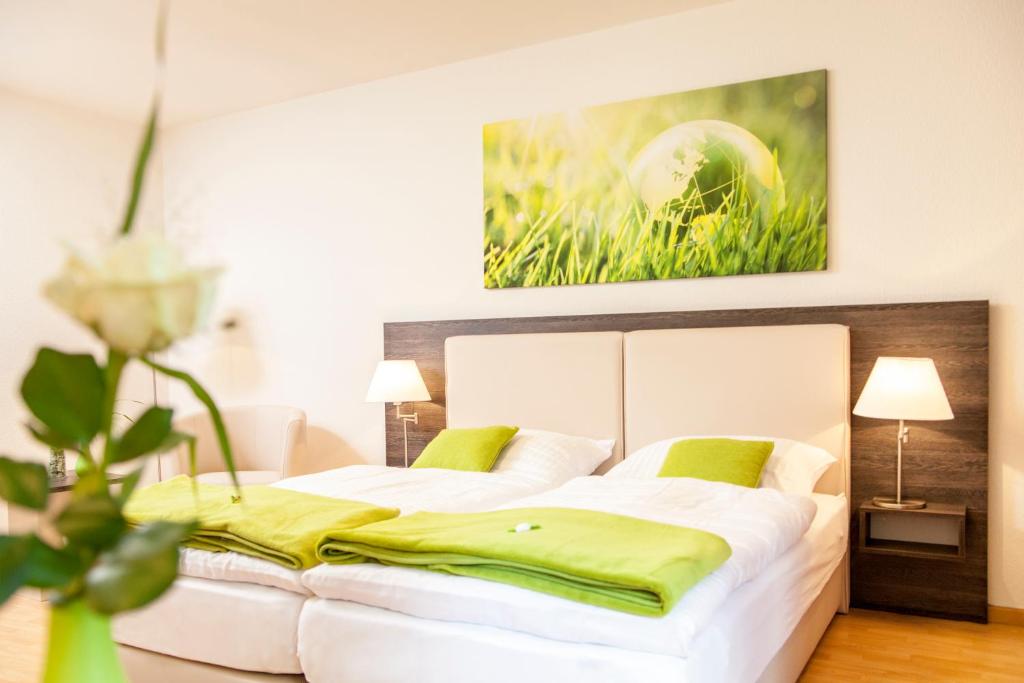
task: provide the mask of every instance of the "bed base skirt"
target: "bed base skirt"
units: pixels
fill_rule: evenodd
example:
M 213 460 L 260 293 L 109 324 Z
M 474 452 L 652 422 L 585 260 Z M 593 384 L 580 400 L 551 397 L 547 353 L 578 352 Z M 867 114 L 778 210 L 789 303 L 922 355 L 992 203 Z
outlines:
M 175 657 L 125 645 L 119 645 L 120 657 L 128 680 L 135 683 L 299 683 L 307 680 L 304 676 L 297 674 L 274 674 L 239 670 Z
M 848 612 L 849 600 L 848 563 L 845 559 L 837 567 L 821 592 L 805 613 L 790 636 L 759 678 L 757 683 L 795 683 L 835 614 Z M 121 658 L 129 679 L 134 683 L 166 683 L 176 681 L 187 681 L 191 683 L 295 683 L 306 680 L 304 676 L 295 674 L 273 674 L 244 671 L 186 660 L 128 646 L 120 645 Z
M 794 683 L 799 677 L 836 613 L 847 613 L 849 609 L 849 568 L 848 557 L 844 557 L 831 576 L 819 595 L 806 611 L 783 646 L 768 665 L 758 680 L 758 683 Z

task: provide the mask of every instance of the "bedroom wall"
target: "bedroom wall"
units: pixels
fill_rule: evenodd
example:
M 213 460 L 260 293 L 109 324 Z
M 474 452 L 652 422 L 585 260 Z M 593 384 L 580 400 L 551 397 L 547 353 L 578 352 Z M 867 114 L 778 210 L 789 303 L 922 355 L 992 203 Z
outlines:
M 992 301 L 991 410 L 991 603 L 1024 608 L 1024 365 L 1024 268 L 1024 202 L 1018 201 L 1024 181 L 1024 95 L 1018 78 L 1024 63 L 1024 5 L 1016 1 L 739 0 L 707 8 L 322 94 L 172 130 L 167 140 L 165 199 L 168 227 L 228 264 L 220 312 L 241 324 L 192 341 L 175 359 L 206 376 L 223 402 L 288 402 L 308 410 L 315 466 L 383 459 L 382 406 L 362 403 L 366 386 L 381 349 L 381 322 L 399 320 L 988 298 Z M 481 280 L 481 125 L 486 121 L 827 67 L 830 80 L 830 248 L 828 272 L 523 290 L 484 291 Z
M 42 283 L 58 271 L 65 257 L 64 243 L 85 244 L 113 234 L 120 214 L 139 129 L 134 123 L 115 120 L 0 89 L 0 234 L 3 250 L 0 282 L 2 321 L 0 336 L 0 453 L 21 459 L 47 460 L 48 451 L 29 437 L 23 425 L 28 416 L 18 393 L 22 378 L 40 345 L 50 345 L 66 351 L 100 350 L 90 334 L 40 297 Z M 157 165 L 142 210 L 145 223 L 158 226 L 162 215 L 161 182 Z M 153 396 L 146 373 L 130 373 L 121 396 L 143 400 Z M 0 531 L 7 528 L 6 506 L 0 504 Z

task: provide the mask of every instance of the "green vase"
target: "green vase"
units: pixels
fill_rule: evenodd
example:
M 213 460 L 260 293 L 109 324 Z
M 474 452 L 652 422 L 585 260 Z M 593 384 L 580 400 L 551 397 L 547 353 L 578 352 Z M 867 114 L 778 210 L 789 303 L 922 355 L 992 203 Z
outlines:
M 93 612 L 80 600 L 65 605 L 52 607 L 50 613 L 50 632 L 44 679 L 44 683 L 127 683 L 119 658 L 117 648 L 112 638 L 110 616 Z

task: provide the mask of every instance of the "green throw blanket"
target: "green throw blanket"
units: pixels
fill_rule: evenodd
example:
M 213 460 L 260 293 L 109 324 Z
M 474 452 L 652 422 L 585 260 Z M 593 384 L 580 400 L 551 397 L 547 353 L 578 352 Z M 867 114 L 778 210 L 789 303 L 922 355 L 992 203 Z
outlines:
M 233 487 L 194 483 L 189 477 L 182 475 L 135 492 L 124 511 L 127 521 L 136 525 L 158 520 L 184 522 L 198 519 L 198 528 L 183 544 L 189 547 L 213 551 L 232 551 L 271 561 L 292 569 L 308 568 L 318 563 L 316 555 L 317 542 L 325 532 L 347 529 L 395 517 L 400 513 L 397 509 L 379 507 L 364 503 L 330 498 L 261 485 L 243 486 L 241 500 Z
M 727 560 L 732 551 L 724 539 L 712 533 L 602 512 L 560 508 L 528 508 L 461 514 L 421 512 L 353 529 L 327 533 L 317 549 L 321 561 L 342 564 L 376 561 L 384 564 L 415 567 L 501 582 L 581 602 L 640 615 L 657 616 L 666 614 L 689 589 Z M 516 527 L 530 530 L 517 532 Z

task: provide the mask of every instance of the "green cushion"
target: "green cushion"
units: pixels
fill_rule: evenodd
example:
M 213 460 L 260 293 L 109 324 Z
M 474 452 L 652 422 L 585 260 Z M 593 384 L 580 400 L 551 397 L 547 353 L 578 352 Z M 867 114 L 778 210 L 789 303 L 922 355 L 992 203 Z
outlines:
M 464 471 L 487 472 L 491 470 L 503 448 L 518 431 L 519 427 L 499 425 L 481 428 L 444 429 L 433 439 L 411 465 L 412 468 L 439 468 Z
M 755 441 L 715 438 L 705 439 L 689 439 L 677 441 L 670 447 L 658 477 L 688 477 L 729 483 L 749 487 L 756 487 L 764 467 L 774 448 L 774 441 Z

